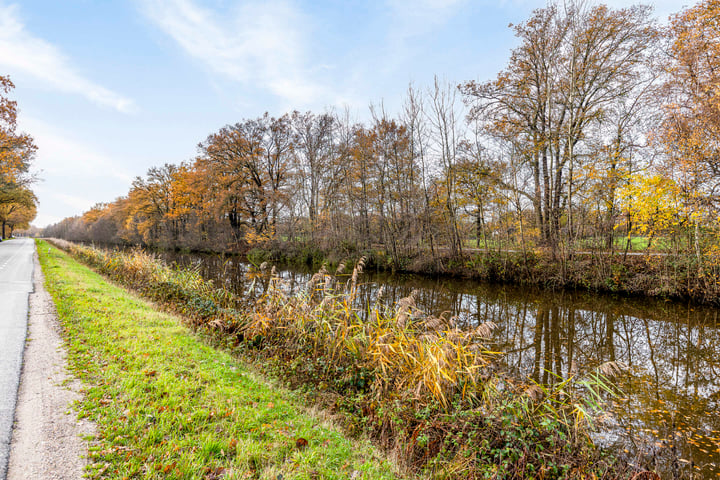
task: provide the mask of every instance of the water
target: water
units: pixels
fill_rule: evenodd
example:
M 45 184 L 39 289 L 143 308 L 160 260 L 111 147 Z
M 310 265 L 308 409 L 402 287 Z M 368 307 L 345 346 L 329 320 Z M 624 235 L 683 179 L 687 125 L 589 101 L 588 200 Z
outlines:
M 640 451 L 658 460 L 658 468 L 669 479 L 677 469 L 687 475 L 691 470 L 706 478 L 720 478 L 720 324 L 717 309 L 663 301 L 564 291 L 557 292 L 455 279 L 439 279 L 410 275 L 365 273 L 360 298 L 366 304 L 374 302 L 378 288 L 384 284 L 384 301 L 393 303 L 417 290 L 416 302 L 421 309 L 432 315 L 456 316 L 458 325 L 468 327 L 491 320 L 498 325 L 493 337 L 494 347 L 503 352 L 505 368 L 513 375 L 546 384 L 573 375 L 587 375 L 605 362 L 619 362 L 628 368 L 614 380 L 622 393 L 612 400 L 611 411 L 596 441 L 631 456 Z M 263 288 L 247 279 L 248 265 L 233 257 L 165 253 L 163 258 L 170 263 L 197 268 L 202 275 L 241 295 L 257 295 Z M 294 269 L 279 269 L 290 291 L 302 289 L 313 272 Z

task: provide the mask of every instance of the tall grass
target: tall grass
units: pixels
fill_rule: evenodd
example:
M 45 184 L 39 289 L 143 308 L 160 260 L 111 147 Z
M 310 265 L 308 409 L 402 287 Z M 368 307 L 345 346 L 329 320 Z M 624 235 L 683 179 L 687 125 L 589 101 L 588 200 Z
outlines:
M 231 294 L 202 279 L 195 271 L 174 271 L 143 251 L 111 252 L 55 242 L 79 258 L 122 283 L 179 312 L 187 314 L 195 328 L 206 328 L 237 343 L 238 352 L 261 361 L 292 385 L 312 392 L 315 399 L 344 414 L 346 426 L 352 431 L 369 433 L 411 471 L 435 478 L 617 478 L 620 467 L 600 454 L 591 441 L 592 420 L 602 408 L 603 399 L 611 390 L 601 370 L 589 378 L 559 379 L 553 387 L 511 379 L 500 370 L 497 360 L 501 354 L 492 348 L 491 337 L 495 325 L 490 321 L 467 331 L 457 328 L 453 318 L 429 316 L 416 307 L 414 293 L 387 308 L 378 299 L 364 311 L 356 308 L 357 292 L 365 262 L 361 257 L 350 274 L 344 274 L 344 263 L 332 275 L 325 266 L 311 278 L 303 292 L 291 295 L 275 271 L 261 264 L 256 274 L 268 288 L 259 299 L 245 306 Z
M 179 269 L 169 267 L 152 254 L 138 248 L 127 251 L 102 249 L 84 246 L 58 239 L 50 239 L 51 243 L 60 248 L 114 280 L 140 293 L 171 311 L 184 315 L 194 327 L 212 323 L 216 328 L 232 331 L 239 329 L 245 322 L 245 315 L 238 305 L 238 299 L 228 290 L 215 287 L 212 281 L 206 280 L 195 270 Z
M 415 305 L 415 292 L 388 308 L 378 298 L 364 311 L 357 308 L 357 288 L 365 261 L 361 257 L 351 274 L 343 275 L 343 263 L 333 275 L 324 267 L 310 279 L 305 290 L 293 296 L 273 272 L 266 273 L 268 289 L 251 311 L 243 332 L 255 354 L 273 360 L 283 376 L 298 384 L 311 385 L 334 400 L 335 406 L 349 414 L 351 427 L 368 431 L 410 469 L 439 478 L 614 478 L 620 467 L 602 459 L 591 441 L 592 421 L 602 409 L 604 399 L 612 390 L 606 377 L 614 367 L 607 364 L 587 378 L 559 379 L 554 386 L 539 385 L 507 378 L 498 367 L 501 353 L 493 350 L 491 338 L 496 325 L 489 321 L 470 329 L 458 329 L 453 318 L 429 316 Z
M 271 278 L 267 292 L 255 306 L 243 330 L 248 337 L 291 358 L 323 359 L 326 364 L 324 374 L 343 372 L 335 380 L 358 385 L 370 392 L 375 400 L 392 396 L 420 403 L 436 402 L 447 410 L 454 399 L 468 400 L 475 395 L 495 355 L 485 344 L 494 327 L 491 322 L 465 332 L 456 328 L 453 321 L 424 315 L 415 305 L 414 294 L 399 301 L 395 309 L 386 309 L 378 301 L 367 316 L 356 310 L 357 280 L 364 264 L 361 258 L 346 285 L 323 269 L 311 278 L 305 292 L 291 297 L 287 296 L 279 278 Z M 372 382 L 366 385 L 362 378 L 365 372 L 373 372 Z

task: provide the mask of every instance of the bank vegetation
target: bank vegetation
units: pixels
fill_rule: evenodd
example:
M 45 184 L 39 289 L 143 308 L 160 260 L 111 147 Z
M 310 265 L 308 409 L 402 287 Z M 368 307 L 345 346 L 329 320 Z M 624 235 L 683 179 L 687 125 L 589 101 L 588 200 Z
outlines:
M 255 279 L 266 293 L 249 303 L 201 278 L 196 272 L 171 269 L 144 251 L 114 252 L 54 241 L 77 258 L 116 281 L 139 292 L 167 309 L 184 314 L 190 327 L 209 336 L 215 344 L 251 362 L 295 388 L 299 394 L 339 415 L 348 433 L 371 436 L 411 476 L 445 478 L 630 478 L 658 460 L 617 452 L 604 452 L 593 442 L 593 433 L 607 417 L 602 414 L 605 401 L 615 394 L 610 379 L 620 366 L 608 363 L 585 375 L 565 379 L 550 387 L 504 374 L 490 340 L 495 325 L 489 322 L 461 331 L 451 318 L 429 316 L 415 307 L 413 294 L 386 308 L 378 297 L 373 305 L 358 308 L 354 297 L 362 277 L 364 259 L 331 272 L 321 269 L 300 292 L 292 295 L 271 267 L 254 270 Z

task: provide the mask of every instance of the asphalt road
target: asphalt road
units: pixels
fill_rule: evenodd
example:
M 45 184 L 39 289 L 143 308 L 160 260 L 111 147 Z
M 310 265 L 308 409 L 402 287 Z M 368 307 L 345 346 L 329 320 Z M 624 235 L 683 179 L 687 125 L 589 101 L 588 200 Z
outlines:
M 32 282 L 33 268 L 34 241 L 30 239 L 15 239 L 0 242 L 0 480 L 6 479 L 13 423 L 27 329 L 29 293 L 33 290 Z

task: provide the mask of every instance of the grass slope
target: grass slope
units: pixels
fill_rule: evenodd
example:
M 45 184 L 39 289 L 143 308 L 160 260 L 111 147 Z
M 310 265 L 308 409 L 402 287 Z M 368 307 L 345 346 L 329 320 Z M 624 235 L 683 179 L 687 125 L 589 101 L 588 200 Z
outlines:
M 338 430 L 309 414 L 293 400 L 291 393 L 270 385 L 257 377 L 245 366 L 227 354 L 205 345 L 187 330 L 176 317 L 156 311 L 150 304 L 107 282 L 97 274 L 45 242 L 39 242 L 40 261 L 46 276 L 46 287 L 54 298 L 68 347 L 70 368 L 88 386 L 79 407 L 80 413 L 98 424 L 98 433 L 90 453 L 89 477 L 93 478 L 272 479 L 395 478 L 390 464 L 380 458 L 369 445 L 348 440 Z

